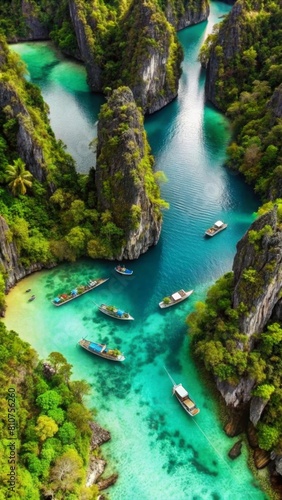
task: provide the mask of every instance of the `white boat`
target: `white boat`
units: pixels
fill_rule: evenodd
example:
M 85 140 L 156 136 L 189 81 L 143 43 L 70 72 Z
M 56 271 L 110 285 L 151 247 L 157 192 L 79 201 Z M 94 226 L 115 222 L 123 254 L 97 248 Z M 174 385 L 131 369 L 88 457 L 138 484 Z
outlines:
M 102 305 L 98 306 L 99 310 L 105 314 L 111 317 L 121 320 L 134 320 L 134 318 L 128 313 L 111 305 L 101 304 Z
M 211 237 L 212 237 L 226 228 L 227 228 L 227 224 L 219 220 L 220 221 L 216 221 L 213 226 L 206 230 L 205 235 Z
M 189 297 L 193 292 L 193 290 L 186 291 L 182 289 L 178 291 L 169 296 L 163 298 L 163 300 L 159 303 L 159 307 L 162 308 L 167 308 L 177 304 L 183 301 Z
M 188 393 L 186 389 L 181 385 L 183 384 L 175 384 L 173 387 L 173 393 L 176 397 L 181 405 L 188 414 L 193 417 L 198 414 L 200 410 L 196 405 L 194 401 L 190 398 Z
M 85 339 L 81 339 L 78 343 L 81 347 L 85 349 L 91 353 L 109 360 L 114 361 L 123 361 L 125 358 L 121 352 L 119 350 L 115 349 L 109 349 L 106 344 L 101 344 L 91 341 L 89 341 Z

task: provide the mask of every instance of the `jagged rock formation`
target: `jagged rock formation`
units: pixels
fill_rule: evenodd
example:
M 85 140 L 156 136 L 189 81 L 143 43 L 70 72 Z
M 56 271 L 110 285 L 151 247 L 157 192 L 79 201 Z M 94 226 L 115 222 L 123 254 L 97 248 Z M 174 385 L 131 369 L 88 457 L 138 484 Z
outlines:
M 103 106 L 100 114 L 98 126 L 97 165 L 95 184 L 96 183 L 99 210 L 103 212 L 108 211 L 111 217 L 111 222 L 123 231 L 123 242 L 118 258 L 136 259 L 150 247 L 158 242 L 162 223 L 162 219 L 158 204 L 159 189 L 154 179 L 152 168 L 152 158 L 149 153 L 149 148 L 143 126 L 143 118 L 135 103 L 133 95 L 129 88 L 122 87 L 114 91 L 107 104 Z
M 207 20 L 210 11 L 209 2 L 206 0 L 196 0 L 188 2 L 177 2 L 178 10 L 176 8 L 175 1 L 168 0 L 165 9 L 165 14 L 168 21 L 178 30 L 183 29 L 187 27 Z M 179 4 L 182 6 L 179 9 Z
M 18 93 L 12 86 L 6 82 L 0 81 L 0 107 L 9 119 L 16 119 L 18 124 L 17 135 L 17 149 L 19 156 L 23 159 L 32 175 L 40 182 L 46 181 L 46 173 L 43 167 L 43 152 L 42 148 L 34 139 L 34 125 L 30 115 L 22 102 Z
M 243 3 L 239 0 L 235 4 L 225 22 L 221 24 L 218 35 L 216 46 L 212 48 L 207 67 L 205 89 L 206 98 L 216 106 L 220 108 L 220 102 L 218 96 L 217 82 L 219 78 L 219 71 L 221 64 L 223 64 L 228 67 L 229 64 L 230 75 L 232 72 L 232 63 L 230 66 L 230 61 L 240 52 L 242 32 L 242 25 L 239 21 L 241 18 L 244 11 Z M 220 53 L 215 48 L 219 46 L 223 49 Z
M 22 98 L 22 94 L 20 91 L 20 87 L 16 88 L 17 82 L 10 78 L 0 80 L 0 111 L 5 117 L 5 121 L 10 120 L 10 124 L 14 122 L 13 129 L 10 134 L 14 133 L 16 136 L 16 149 L 18 154 L 26 164 L 27 168 L 39 182 L 45 182 L 47 178 L 45 167 L 44 153 L 42 143 L 36 131 L 36 124 L 27 108 L 25 102 Z M 10 67 L 7 48 L 0 41 L 0 66 L 4 74 L 6 70 L 9 71 Z M 52 184 L 50 188 L 52 193 Z
M 250 420 L 253 424 L 256 428 L 256 426 L 259 421 L 263 411 L 268 402 L 269 401 L 257 396 L 253 396 L 251 401 L 250 408 Z
M 88 83 L 93 91 L 100 92 L 102 91 L 102 66 L 97 61 L 95 55 L 95 31 L 97 31 L 97 21 L 94 15 L 88 15 L 82 4 L 74 0 L 69 0 L 69 8 L 71 20 L 75 31 L 80 54 L 79 58 L 85 63 L 87 74 Z
M 238 244 L 233 266 L 235 287 L 233 297 L 233 308 L 237 308 L 242 302 L 246 307 L 246 312 L 241 314 L 239 321 L 240 331 L 250 336 L 256 333 L 261 333 L 271 316 L 275 307 L 281 296 L 282 282 L 282 234 L 277 223 L 277 207 L 256 220 Z M 250 240 L 250 231 L 254 231 L 255 240 Z
M 22 14 L 25 20 L 27 28 L 27 36 L 23 39 L 34 40 L 45 40 L 49 38 L 49 31 L 48 27 L 41 22 L 38 17 L 38 7 L 36 10 L 34 3 L 29 0 L 22 0 L 21 4 Z M 22 40 L 19 37 L 18 40 Z
M 136 0 L 123 7 L 122 13 L 116 13 L 117 18 L 115 31 L 112 27 L 112 11 L 103 10 L 103 14 L 99 11 L 99 7 L 89 9 L 85 2 L 79 2 L 75 0 L 69 0 L 70 13 L 82 58 L 86 65 L 88 76 L 88 82 L 92 90 L 98 92 L 104 91 L 106 87 L 115 88 L 123 84 L 130 87 L 137 102 L 144 112 L 150 114 L 162 108 L 176 97 L 178 90 L 178 83 L 181 72 L 180 67 L 182 56 L 182 51 L 173 28 L 168 22 L 157 3 L 152 1 Z M 101 16 L 103 16 L 103 30 L 101 30 Z
M 251 379 L 247 378 L 242 378 L 237 385 L 233 385 L 226 381 L 222 381 L 217 378 L 216 383 L 217 388 L 221 394 L 225 401 L 228 406 L 232 406 L 234 408 L 244 405 L 250 401 L 252 396 L 252 391 L 255 385 L 255 381 Z
M 10 230 L 4 218 L 0 215 L 0 268 L 4 271 L 6 279 L 5 280 L 6 289 L 7 291 L 15 285 L 19 281 L 26 276 L 44 268 L 43 264 L 34 264 L 28 268 L 28 269 L 21 264 L 19 256 L 16 245 L 13 241 L 10 241 Z

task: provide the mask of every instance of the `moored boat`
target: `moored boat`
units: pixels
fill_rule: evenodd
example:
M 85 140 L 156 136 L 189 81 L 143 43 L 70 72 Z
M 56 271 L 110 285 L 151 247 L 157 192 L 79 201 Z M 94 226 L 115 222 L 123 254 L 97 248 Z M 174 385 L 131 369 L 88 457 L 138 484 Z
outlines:
M 173 393 L 176 397 L 181 405 L 188 414 L 193 417 L 198 414 L 200 410 L 196 405 L 194 401 L 190 398 L 188 393 L 186 389 L 184 388 L 182 384 L 175 384 L 173 387 Z
M 193 293 L 193 290 L 186 291 L 182 289 L 178 291 L 169 296 L 162 298 L 164 299 L 160 302 L 159 303 L 159 307 L 161 308 L 165 308 L 170 307 L 185 300 L 186 299 Z
M 107 281 L 110 278 L 97 278 L 99 279 L 92 280 L 90 279 L 86 285 L 80 285 L 76 287 L 70 292 L 66 293 L 62 293 L 52 300 L 53 305 L 58 306 L 60 306 L 69 302 L 94 289 Z
M 129 313 L 117 308 L 116 307 L 111 305 L 101 304 L 102 305 L 98 306 L 99 310 L 105 314 L 111 317 L 121 320 L 134 320 L 134 319 Z
M 205 235 L 211 237 L 215 235 L 220 232 L 226 228 L 227 228 L 227 224 L 219 220 L 220 221 L 216 221 L 213 226 L 206 230 Z
M 115 267 L 116 272 L 120 273 L 121 274 L 126 275 L 128 276 L 133 274 L 133 270 L 130 270 L 125 267 L 126 266 L 119 265 Z
M 91 341 L 85 339 L 81 339 L 78 343 L 80 346 L 91 353 L 103 358 L 113 361 L 123 361 L 125 358 L 123 354 L 117 349 L 109 349 L 106 344 L 102 344 Z
M 30 302 L 34 300 L 35 300 L 35 295 L 32 295 L 28 300 L 28 302 Z

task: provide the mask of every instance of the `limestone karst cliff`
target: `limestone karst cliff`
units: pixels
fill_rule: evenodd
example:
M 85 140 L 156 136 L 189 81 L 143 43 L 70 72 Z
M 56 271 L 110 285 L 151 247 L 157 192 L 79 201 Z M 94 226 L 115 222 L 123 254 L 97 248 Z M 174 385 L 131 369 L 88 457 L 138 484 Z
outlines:
M 45 265 L 41 263 L 33 264 L 29 266 L 25 266 L 21 263 L 20 259 L 20 255 L 17 248 L 15 241 L 11 240 L 11 231 L 9 227 L 4 218 L 0 214 L 0 264 L 1 270 L 5 276 L 5 280 L 6 292 L 11 288 L 19 281 L 27 275 L 42 269 Z
M 181 1 L 176 2 L 172 0 L 167 0 L 165 7 L 165 14 L 168 21 L 177 29 L 175 30 L 180 30 L 187 27 L 207 20 L 210 11 L 209 4 L 208 0 L 193 0 L 189 2 Z
M 237 245 L 237 250 L 233 265 L 233 272 L 225 274 L 208 292 L 206 302 L 188 317 L 194 353 L 204 364 L 205 368 L 213 374 L 216 386 L 230 411 L 231 417 L 225 431 L 233 436 L 245 430 L 251 442 L 250 432 L 255 438 L 254 450 L 255 462 L 259 468 L 268 464 L 271 458 L 268 452 L 272 452 L 273 468 L 279 463 L 282 452 L 280 419 L 282 376 L 281 363 L 282 333 L 281 324 L 282 256 L 281 204 L 277 199 L 277 204 L 267 203 L 259 210 L 259 215 Z
M 121 87 L 113 92 L 107 103 L 102 108 L 99 119 L 98 128 L 97 163 L 95 179 L 98 199 L 98 207 L 101 212 L 107 213 L 111 220 L 123 233 L 123 241 L 118 258 L 134 259 L 158 242 L 162 224 L 160 192 L 152 171 L 153 161 L 143 127 L 143 118 L 135 103 L 133 95 L 130 89 L 126 87 Z
M 282 284 L 282 233 L 277 220 L 277 208 L 274 208 L 256 220 L 251 226 L 249 230 L 240 241 L 237 246 L 237 251 L 233 265 L 234 279 L 233 308 L 236 309 L 240 304 L 244 304 L 246 311 L 239 315 L 239 323 L 240 331 L 251 337 L 254 333 L 258 333 L 262 332 L 270 318 L 275 307 L 281 296 Z
M 37 122 L 35 117 L 31 115 L 27 107 L 24 99 L 22 99 L 23 92 L 19 92 L 19 86 L 20 78 L 16 80 L 17 74 L 12 80 L 10 72 L 10 77 L 5 77 L 5 73 L 10 71 L 12 63 L 8 62 L 11 57 L 6 46 L 0 40 L 0 63 L 2 74 L 2 79 L 0 79 L 0 112 L 10 124 L 9 133 L 6 137 L 15 135 L 15 144 L 18 154 L 27 165 L 33 176 L 40 182 L 46 181 L 46 171 L 44 168 L 44 154 L 42 142 L 36 131 Z M 23 72 L 21 68 L 21 64 L 18 62 L 19 71 Z
M 180 66 L 182 58 L 182 51 L 173 28 L 156 2 L 140 0 L 135 0 L 127 5 L 113 17 L 112 10 L 102 10 L 97 7 L 90 9 L 86 3 L 75 0 L 70 0 L 70 8 L 71 16 L 82 58 L 86 65 L 89 85 L 93 91 L 100 92 L 104 91 L 106 87 L 115 88 L 123 84 L 130 87 L 137 102 L 142 108 L 145 113 L 152 113 L 160 109 L 176 97 L 178 89 L 178 82 L 180 75 Z

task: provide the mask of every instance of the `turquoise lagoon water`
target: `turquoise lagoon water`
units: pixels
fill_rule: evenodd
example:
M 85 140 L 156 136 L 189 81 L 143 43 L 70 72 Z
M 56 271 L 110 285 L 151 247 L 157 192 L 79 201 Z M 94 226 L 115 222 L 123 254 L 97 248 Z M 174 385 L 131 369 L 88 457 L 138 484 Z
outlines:
M 185 54 L 178 98 L 163 110 L 146 119 L 146 128 L 158 170 L 163 170 L 169 181 L 162 186 L 162 193 L 171 206 L 164 214 L 163 230 L 159 244 L 137 260 L 126 264 L 135 271 L 131 277 L 119 276 L 114 270 L 114 262 L 83 260 L 74 264 L 64 264 L 55 269 L 38 273 L 25 279 L 14 288 L 7 298 L 8 306 L 5 323 L 33 345 L 43 358 L 53 351 L 61 351 L 72 365 L 75 378 L 85 378 L 90 384 L 93 392 L 87 403 L 98 410 L 98 421 L 111 431 L 112 440 L 103 447 L 103 454 L 108 460 L 107 473 L 119 472 L 119 480 L 109 491 L 111 500 L 187 500 L 221 500 L 266 499 L 266 495 L 262 492 L 247 466 L 247 453 L 244 445 L 241 457 L 232 462 L 226 454 L 237 439 L 226 438 L 218 418 L 216 405 L 197 372 L 190 354 L 185 319 L 215 279 L 231 269 L 237 242 L 249 227 L 259 203 L 240 176 L 233 175 L 224 168 L 225 149 L 231 135 L 226 119 L 204 102 L 204 75 L 197 60 L 199 48 L 212 27 L 230 9 L 222 2 L 212 2 L 209 21 L 182 31 L 179 35 Z M 63 137 L 69 150 L 73 149 L 79 169 L 86 168 L 76 147 L 76 134 L 93 135 L 101 98 L 90 94 L 85 83 L 85 72 L 81 66 L 58 57 L 49 44 L 22 44 L 15 48 L 29 64 L 31 80 L 39 84 L 50 107 L 53 128 L 60 116 L 58 136 Z M 97 289 L 62 307 L 56 309 L 50 302 L 59 292 L 67 291 L 91 277 L 109 276 L 109 281 Z M 85 337 L 122 349 L 126 357 L 124 363 L 114 364 L 92 356 L 77 346 L 78 339 Z M 172 385 L 164 366 L 177 383 L 182 382 L 202 411 L 195 419 L 190 418 L 171 395 Z M 159 310 L 158 303 L 162 297 L 181 288 L 194 289 L 192 297 L 174 308 Z M 131 313 L 136 321 L 119 322 L 100 313 L 95 304 L 104 302 L 113 304 Z M 204 230 L 218 218 L 228 222 L 228 228 L 213 239 L 203 238 Z M 25 292 L 30 287 L 37 299 L 30 303 Z

